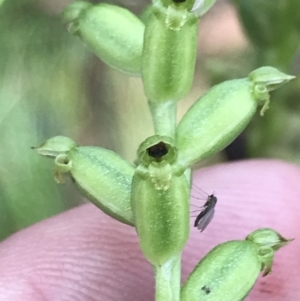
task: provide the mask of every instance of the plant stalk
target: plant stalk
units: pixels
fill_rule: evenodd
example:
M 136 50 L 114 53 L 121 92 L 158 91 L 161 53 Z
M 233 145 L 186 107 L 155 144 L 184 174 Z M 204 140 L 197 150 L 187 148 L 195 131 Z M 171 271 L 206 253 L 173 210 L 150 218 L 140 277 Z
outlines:
M 164 102 L 158 103 L 152 102 L 148 102 L 150 108 L 153 120 L 155 132 L 156 135 L 167 136 L 173 139 L 175 139 L 176 122 L 177 112 L 177 103 L 175 102 Z
M 181 276 L 180 278 L 181 272 L 181 254 L 174 257 L 161 266 L 154 267 L 156 284 L 156 288 L 155 301 L 180 301 L 180 282 Z

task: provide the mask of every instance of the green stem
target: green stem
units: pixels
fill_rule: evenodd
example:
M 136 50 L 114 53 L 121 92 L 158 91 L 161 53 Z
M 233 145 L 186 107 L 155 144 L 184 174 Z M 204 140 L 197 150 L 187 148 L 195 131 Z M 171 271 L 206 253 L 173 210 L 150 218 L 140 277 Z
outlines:
M 161 266 L 154 267 L 155 273 L 156 284 L 156 288 L 155 301 L 180 301 L 180 286 L 181 264 L 181 255 L 177 255 L 179 256 L 174 257 L 167 262 Z
M 167 136 L 173 138 L 171 139 L 175 139 L 176 121 L 177 107 L 177 103 L 175 102 L 164 102 L 160 103 L 150 102 L 149 100 L 149 105 L 151 112 L 153 120 L 155 132 L 156 135 Z

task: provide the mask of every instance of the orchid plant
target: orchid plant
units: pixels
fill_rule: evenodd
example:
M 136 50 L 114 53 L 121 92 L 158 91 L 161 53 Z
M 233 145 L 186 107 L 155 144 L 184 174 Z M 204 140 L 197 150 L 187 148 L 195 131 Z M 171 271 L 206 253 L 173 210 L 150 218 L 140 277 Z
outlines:
M 153 267 L 156 284 L 156 301 L 237 301 L 244 300 L 262 270 L 264 276 L 270 274 L 275 252 L 290 242 L 274 230 L 267 228 L 258 229 L 248 235 L 245 239 L 226 242 L 215 247 L 199 262 L 182 287 L 180 280 L 181 253 L 189 237 L 190 213 L 191 169 L 194 164 L 222 150 L 243 131 L 259 107 L 261 116 L 269 108 L 270 92 L 294 78 L 270 66 L 264 66 L 251 72 L 247 77 L 226 81 L 213 87 L 194 103 L 180 121 L 176 124 L 177 103 L 189 92 L 193 81 L 197 50 L 198 24 L 202 17 L 214 4 L 216 0 L 153 0 L 143 21 L 129 11 L 118 6 L 103 3 L 95 5 L 82 1 L 74 2 L 65 9 L 62 16 L 70 33 L 77 36 L 102 60 L 111 67 L 129 75 L 141 77 L 156 132 L 139 145 L 135 162 L 127 162 L 114 152 L 104 148 L 77 145 L 72 139 L 62 136 L 53 137 L 35 149 L 40 155 L 53 158 L 55 163 L 55 180 L 60 183 L 64 181 L 64 175 L 70 176 L 82 194 L 112 218 L 135 228 L 143 254 Z

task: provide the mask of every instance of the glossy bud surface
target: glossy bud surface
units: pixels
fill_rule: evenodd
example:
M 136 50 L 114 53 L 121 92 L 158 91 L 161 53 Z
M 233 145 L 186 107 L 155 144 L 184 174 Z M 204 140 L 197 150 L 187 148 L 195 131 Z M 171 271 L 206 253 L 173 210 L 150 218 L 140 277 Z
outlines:
M 226 81 L 213 87 L 209 91 L 196 101 L 183 117 L 177 128 L 176 138 L 176 143 L 179 153 L 179 157 L 178 161 L 185 165 L 191 165 L 202 159 L 212 155 L 226 147 L 230 143 L 243 131 L 250 121 L 257 109 L 258 105 L 263 104 L 261 111 L 262 116 L 269 105 L 269 91 L 276 89 L 293 78 L 293 77 L 280 72 L 276 69 L 271 67 L 262 67 L 250 73 L 249 77 L 245 78 Z
M 143 53 L 143 67 L 142 72 L 145 94 L 150 102 L 175 102 L 181 99 L 187 94 L 191 87 L 193 81 L 196 58 L 197 39 L 198 29 L 198 18 L 193 14 L 184 9 L 180 9 L 175 5 L 172 4 L 167 7 L 158 4 L 153 6 L 152 11 L 147 20 L 146 24 Z
M 179 255 L 185 245 L 189 232 L 189 184 L 186 178 L 183 170 L 179 170 L 176 163 L 177 152 L 172 142 L 168 137 L 160 136 L 154 136 L 147 139 L 141 146 L 138 153 L 139 157 L 139 164 L 135 172 L 132 183 L 131 203 L 134 216 L 134 221 L 139 238 L 142 251 L 147 260 L 155 266 L 159 266 L 163 264 L 174 256 Z
M 93 52 L 108 65 L 122 72 L 132 75 L 139 76 L 141 72 L 142 55 L 144 28 L 145 27 L 141 20 L 129 11 L 121 7 L 103 3 L 92 6 L 90 5 L 86 7 L 82 5 L 83 9 L 79 12 L 80 7 L 76 1 L 65 9 L 63 16 L 64 21 L 68 24 L 69 31 L 74 34 L 78 35 Z

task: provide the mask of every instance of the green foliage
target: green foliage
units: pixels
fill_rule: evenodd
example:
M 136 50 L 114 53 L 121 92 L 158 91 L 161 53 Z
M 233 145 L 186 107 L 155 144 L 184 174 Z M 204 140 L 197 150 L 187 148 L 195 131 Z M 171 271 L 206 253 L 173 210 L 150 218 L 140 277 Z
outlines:
M 300 73 L 300 67 L 297 61 L 297 56 L 299 52 L 300 38 L 300 16 L 299 12 L 300 8 L 300 3 L 296 0 L 287 1 L 257 0 L 252 1 L 242 0 L 232 0 L 239 14 L 240 19 L 246 34 L 253 46 L 254 53 L 252 53 L 253 59 L 251 65 L 246 67 L 252 69 L 264 65 L 270 65 L 278 68 L 284 72 L 298 74 Z M 272 94 L 273 103 L 272 107 L 264 118 L 255 117 L 250 126 L 246 131 L 248 155 L 252 157 L 274 157 L 300 163 L 300 144 L 296 142 L 300 140 L 300 135 L 299 130 L 294 130 L 300 126 L 300 109 L 299 104 L 300 92 L 299 77 L 289 87 L 285 87 L 281 90 Z M 249 61 L 249 54 L 245 53 L 241 58 L 241 61 L 245 60 Z M 225 79 L 228 78 L 229 70 L 225 67 L 222 73 L 226 74 Z M 211 84 L 215 84 L 214 80 Z
M 0 183 L 1 189 L 0 204 L 1 208 L 0 223 L 0 240 L 18 230 L 47 217 L 56 214 L 78 202 L 71 191 L 59 189 L 51 176 L 46 170 L 50 162 L 41 163 L 30 147 L 35 145 L 42 139 L 52 133 L 59 133 L 63 127 L 71 136 L 76 136 L 80 127 L 84 128 L 84 116 L 88 111 L 84 102 L 85 97 L 83 93 L 81 75 L 83 66 L 87 57 L 65 31 L 58 18 L 50 16 L 36 9 L 35 5 L 29 1 L 5 1 L 0 8 L 0 107 L 0 138 L 1 142 L 0 155 Z M 65 197 L 66 192 L 70 197 Z

